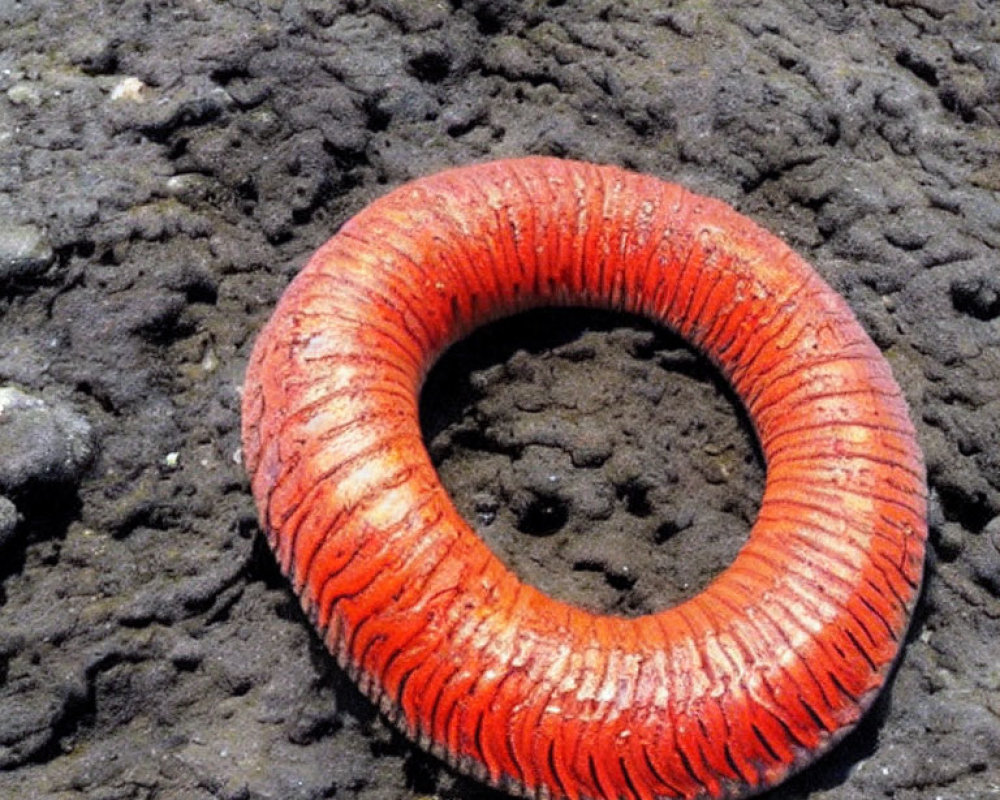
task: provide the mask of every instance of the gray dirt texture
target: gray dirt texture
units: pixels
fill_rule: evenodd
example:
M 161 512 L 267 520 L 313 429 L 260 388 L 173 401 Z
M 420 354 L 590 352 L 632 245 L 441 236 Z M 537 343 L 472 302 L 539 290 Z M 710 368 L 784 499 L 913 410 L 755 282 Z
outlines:
M 1000 14 L 989 0 L 658 2 L 651 0 L 102 0 L 0 0 L 0 671 L 0 797 L 103 800 L 499 799 L 503 796 L 453 772 L 397 734 L 341 674 L 304 617 L 264 544 L 240 459 L 239 406 L 248 351 L 287 283 L 316 248 L 369 201 L 405 181 L 450 166 L 501 157 L 544 154 L 622 165 L 725 200 L 792 244 L 846 299 L 887 358 L 908 400 L 928 465 L 932 516 L 925 588 L 896 678 L 861 726 L 825 757 L 767 796 L 772 800 L 975 800 L 1000 797 Z M 715 369 L 666 330 L 613 314 L 540 311 L 496 324 L 453 348 L 432 372 L 421 400 L 427 445 L 459 509 L 511 568 L 546 592 L 595 610 L 634 615 L 661 609 L 699 590 L 734 557 L 754 518 L 765 477 L 751 425 Z

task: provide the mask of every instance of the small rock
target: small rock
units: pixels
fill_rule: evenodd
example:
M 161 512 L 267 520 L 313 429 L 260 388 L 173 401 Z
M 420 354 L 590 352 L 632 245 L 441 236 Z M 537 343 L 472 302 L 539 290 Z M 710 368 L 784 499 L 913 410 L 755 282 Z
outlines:
M 90 33 L 75 37 L 68 43 L 67 52 L 71 62 L 80 67 L 83 72 L 89 75 L 105 75 L 114 73 L 117 67 L 118 59 L 114 42 L 110 39 L 102 35 Z
M 589 467 L 597 467 L 603 464 L 610 458 L 613 451 L 610 437 L 603 431 L 581 430 L 572 439 L 570 452 L 573 465 L 578 468 Z
M 18 513 L 14 503 L 4 496 L 0 495 L 0 552 L 3 549 L 13 534 L 18 521 Z
M 445 107 L 441 115 L 441 123 L 450 136 L 462 135 L 481 123 L 487 122 L 489 118 L 489 108 L 481 98 L 453 103 Z
M 46 240 L 42 231 L 35 226 L 11 224 L 0 221 L 0 286 L 17 279 L 38 275 L 46 270 L 53 260 L 53 251 Z
M 184 201 L 192 201 L 203 198 L 208 193 L 211 183 L 206 177 L 193 173 L 183 173 L 170 177 L 165 184 L 165 190 L 168 195 Z
M 946 562 L 954 561 L 962 552 L 966 544 L 963 527 L 955 523 L 946 522 L 939 527 L 939 535 L 937 543 L 937 555 Z
M 74 483 L 93 457 L 94 447 L 90 424 L 67 406 L 55 404 L 25 393 L 15 387 L 0 387 L 0 491 L 7 492 L 15 491 L 31 483 Z
M 36 108 L 42 104 L 42 96 L 36 86 L 31 83 L 26 81 L 22 81 L 11 86 L 6 93 L 8 99 L 13 105 L 18 106 L 22 105 L 27 107 Z
M 178 640 L 171 649 L 167 657 L 178 669 L 187 670 L 195 669 L 205 658 L 205 649 L 201 642 L 192 638 L 185 637 Z
M 1000 554 L 1000 517 L 994 517 L 985 527 L 983 532 L 995 550 Z
M 396 22 L 408 33 L 418 33 L 441 27 L 443 23 L 447 21 L 450 13 L 448 4 L 437 0 L 389 0 L 380 0 L 375 5 L 377 12 L 385 15 Z
M 117 101 L 137 103 L 145 102 L 145 95 L 146 85 L 136 77 L 131 76 L 123 79 L 112 89 L 110 97 L 111 101 Z

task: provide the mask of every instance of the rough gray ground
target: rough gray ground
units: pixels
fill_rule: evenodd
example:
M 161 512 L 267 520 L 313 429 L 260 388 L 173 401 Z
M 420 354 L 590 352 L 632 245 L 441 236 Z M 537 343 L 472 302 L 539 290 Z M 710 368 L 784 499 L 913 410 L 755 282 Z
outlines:
M 539 152 L 621 164 L 721 197 L 789 240 L 844 295 L 887 356 L 908 397 L 928 461 L 934 505 L 927 587 L 896 683 L 861 728 L 829 756 L 773 794 L 773 798 L 939 800 L 1000 797 L 1000 23 L 987 0 L 860 2 L 559 2 L 283 0 L 71 2 L 0 0 L 0 387 L 0 632 L 0 797 L 61 798 L 471 798 L 495 796 L 423 755 L 390 730 L 331 664 L 263 547 L 238 457 L 239 385 L 252 338 L 307 255 L 367 201 L 409 178 L 479 159 Z M 424 399 L 427 439 L 460 508 L 512 567 L 545 590 L 596 609 L 632 614 L 663 607 L 703 585 L 738 549 L 753 518 L 764 476 L 748 426 L 711 369 L 667 334 L 615 316 L 541 313 L 495 329 L 457 349 L 435 373 Z

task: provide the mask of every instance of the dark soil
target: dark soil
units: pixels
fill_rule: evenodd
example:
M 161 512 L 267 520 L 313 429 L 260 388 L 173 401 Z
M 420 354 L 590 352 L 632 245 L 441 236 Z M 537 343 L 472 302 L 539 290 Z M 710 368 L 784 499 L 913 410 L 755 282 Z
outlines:
M 888 358 L 906 394 L 927 458 L 932 498 L 931 547 L 925 592 L 895 682 L 860 728 L 830 754 L 770 796 L 791 800 L 965 800 L 1000 796 L 1000 14 L 988 0 L 686 2 L 419 0 L 122 0 L 0 0 L 0 393 L 0 713 L 0 797 L 57 799 L 500 798 L 452 772 L 396 735 L 343 677 L 316 639 L 263 544 L 240 461 L 239 401 L 248 348 L 290 278 L 346 218 L 398 183 L 450 165 L 535 152 L 619 164 L 722 198 L 787 240 L 845 297 Z M 548 592 L 594 609 L 633 615 L 664 607 L 704 586 L 742 545 L 759 500 L 764 472 L 742 410 L 710 366 L 668 333 L 629 318 L 561 310 L 518 317 L 458 345 L 435 370 L 422 400 L 429 447 L 461 511 L 516 571 Z

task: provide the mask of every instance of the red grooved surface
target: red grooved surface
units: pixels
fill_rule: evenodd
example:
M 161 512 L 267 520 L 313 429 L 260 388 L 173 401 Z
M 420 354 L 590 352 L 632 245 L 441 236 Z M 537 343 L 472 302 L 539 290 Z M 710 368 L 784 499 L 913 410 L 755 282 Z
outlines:
M 545 158 L 525 158 L 452 170 L 405 185 L 368 206 L 319 250 L 290 286 L 256 344 L 247 374 L 243 408 L 244 453 L 263 527 L 282 567 L 337 660 L 403 731 L 460 769 L 519 795 L 579 798 L 732 798 L 750 795 L 779 782 L 829 747 L 861 718 L 897 657 L 921 581 L 926 533 L 925 470 L 904 402 L 886 363 L 842 300 L 783 243 L 725 205 L 664 182 L 613 168 Z M 722 370 L 748 407 L 767 462 L 767 482 L 758 518 L 737 559 L 701 594 L 674 608 L 639 619 L 596 616 L 543 595 L 508 572 L 456 512 L 423 449 L 416 399 L 426 370 L 443 348 L 479 323 L 531 307 L 554 304 L 597 306 L 640 313 L 673 329 L 704 351 Z

